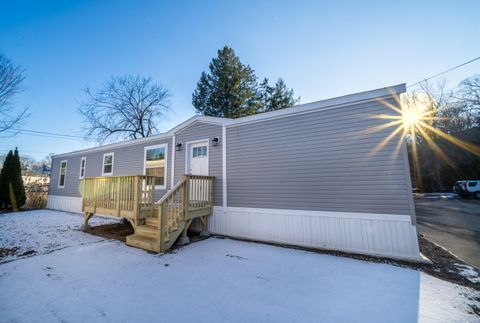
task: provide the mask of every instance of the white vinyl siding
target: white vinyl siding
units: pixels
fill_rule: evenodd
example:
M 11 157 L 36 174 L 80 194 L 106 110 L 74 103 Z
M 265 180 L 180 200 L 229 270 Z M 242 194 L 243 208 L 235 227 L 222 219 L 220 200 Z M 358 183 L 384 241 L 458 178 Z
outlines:
M 111 153 L 107 153 L 103 155 L 102 175 L 103 176 L 108 176 L 113 175 L 114 159 L 114 154 L 113 152 Z

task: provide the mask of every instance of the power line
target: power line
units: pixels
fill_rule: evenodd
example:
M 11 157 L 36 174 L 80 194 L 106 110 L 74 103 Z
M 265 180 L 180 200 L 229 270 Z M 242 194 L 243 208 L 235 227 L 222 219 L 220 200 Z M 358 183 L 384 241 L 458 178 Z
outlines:
M 444 74 L 461 67 L 471 63 L 475 61 L 480 59 L 480 55 L 479 57 L 473 59 L 469 61 L 463 63 L 457 66 L 456 66 L 444 71 L 432 76 L 425 79 L 417 82 L 406 87 L 409 88 L 416 85 L 429 80 Z
M 66 134 L 57 133 L 41 131 L 32 130 L 22 129 L 15 129 L 15 128 L 11 130 L 15 130 L 23 132 L 34 133 L 39 134 L 54 135 L 66 137 L 72 138 L 83 139 L 83 137 L 79 136 L 70 135 Z
M 79 140 L 84 140 L 84 138 L 80 136 L 71 135 L 59 133 L 40 131 L 24 129 L 19 129 L 13 128 L 6 131 L 11 134 L 15 134 L 18 133 L 26 135 L 37 136 L 45 137 L 62 139 Z

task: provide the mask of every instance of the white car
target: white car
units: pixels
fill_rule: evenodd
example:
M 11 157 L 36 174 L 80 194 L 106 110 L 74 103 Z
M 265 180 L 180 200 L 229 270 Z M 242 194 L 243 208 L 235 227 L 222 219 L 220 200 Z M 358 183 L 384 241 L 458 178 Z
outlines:
M 455 184 L 454 188 L 454 192 L 463 197 L 474 196 L 478 198 L 480 198 L 480 180 L 467 180 L 463 181 L 459 181 Z

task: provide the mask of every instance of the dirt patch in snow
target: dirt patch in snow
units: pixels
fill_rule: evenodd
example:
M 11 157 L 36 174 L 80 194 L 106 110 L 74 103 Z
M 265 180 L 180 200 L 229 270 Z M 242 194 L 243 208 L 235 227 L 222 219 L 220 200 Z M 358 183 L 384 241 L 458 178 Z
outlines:
M 134 233 L 134 229 L 128 221 L 124 223 L 120 222 L 116 223 L 99 225 L 97 226 L 91 227 L 88 233 L 109 239 L 119 240 L 125 243 L 126 241 L 126 237 Z
M 9 248 L 0 248 L 0 260 L 6 257 L 16 255 L 16 254 L 19 249 L 18 247 L 13 247 Z

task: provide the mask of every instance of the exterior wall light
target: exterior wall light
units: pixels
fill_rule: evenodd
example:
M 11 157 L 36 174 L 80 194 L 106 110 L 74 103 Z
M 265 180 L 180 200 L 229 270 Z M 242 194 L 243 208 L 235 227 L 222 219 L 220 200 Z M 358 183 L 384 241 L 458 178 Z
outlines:
M 181 151 L 182 143 L 181 142 L 177 142 L 175 148 L 176 146 L 176 151 Z
M 212 146 L 217 146 L 219 141 L 219 138 L 218 137 L 214 137 L 212 140 Z

